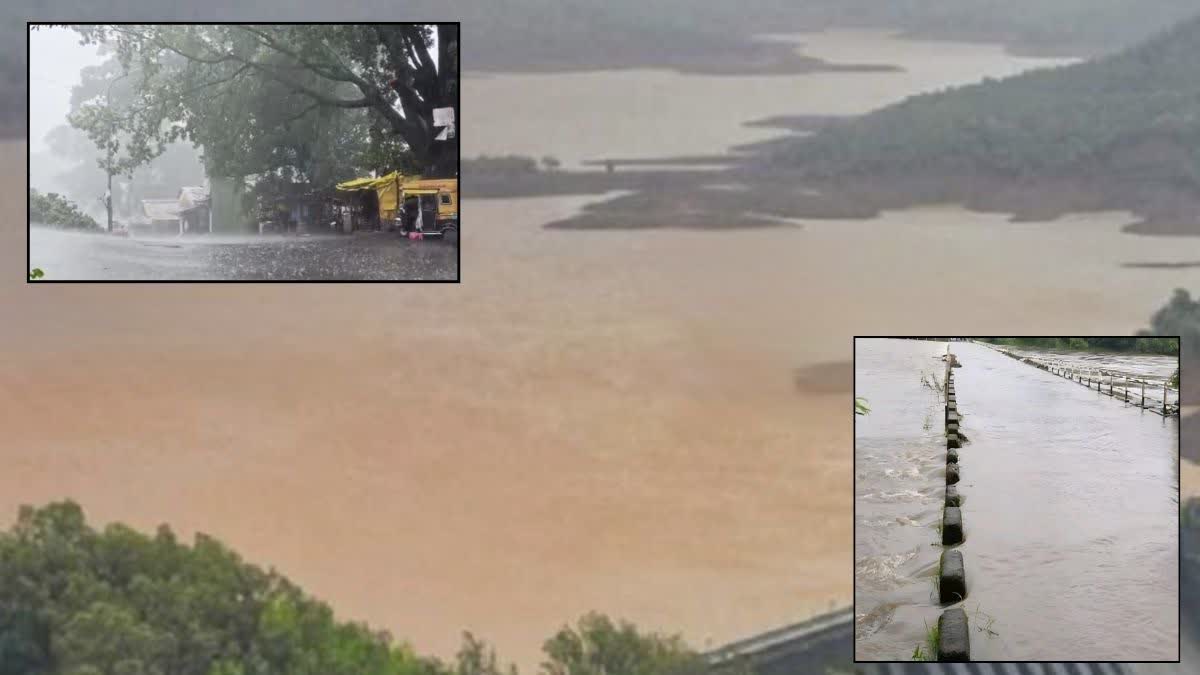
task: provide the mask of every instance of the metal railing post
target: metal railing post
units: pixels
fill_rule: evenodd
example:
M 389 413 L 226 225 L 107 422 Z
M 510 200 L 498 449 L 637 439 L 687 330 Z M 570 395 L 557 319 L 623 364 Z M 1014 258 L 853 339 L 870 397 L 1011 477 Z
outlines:
M 1140 404 L 1144 409 L 1145 405 L 1145 381 L 1141 381 L 1141 402 Z

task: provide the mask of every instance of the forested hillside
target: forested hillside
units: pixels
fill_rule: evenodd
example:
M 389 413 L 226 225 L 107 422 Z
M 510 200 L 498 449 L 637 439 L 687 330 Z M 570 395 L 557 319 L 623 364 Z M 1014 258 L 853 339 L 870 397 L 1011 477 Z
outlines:
M 811 138 L 788 143 L 770 153 L 772 163 L 804 168 L 817 174 L 933 172 L 959 176 L 974 173 L 1022 178 L 1071 176 L 1082 179 L 1101 178 L 1166 187 L 1200 188 L 1200 19 L 1195 17 L 1138 46 L 1103 59 L 1055 69 L 1040 70 L 1005 79 L 912 97 L 849 123 L 829 128 Z

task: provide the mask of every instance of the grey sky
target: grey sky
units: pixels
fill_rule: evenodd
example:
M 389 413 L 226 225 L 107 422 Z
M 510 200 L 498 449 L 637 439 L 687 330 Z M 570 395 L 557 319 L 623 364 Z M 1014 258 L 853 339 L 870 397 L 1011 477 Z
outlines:
M 30 78 L 29 87 L 30 109 L 30 152 L 46 151 L 45 136 L 53 127 L 66 123 L 71 89 L 79 80 L 79 74 L 82 68 L 103 62 L 96 45 L 81 46 L 77 33 L 70 29 L 56 27 L 29 32 L 30 50 Z

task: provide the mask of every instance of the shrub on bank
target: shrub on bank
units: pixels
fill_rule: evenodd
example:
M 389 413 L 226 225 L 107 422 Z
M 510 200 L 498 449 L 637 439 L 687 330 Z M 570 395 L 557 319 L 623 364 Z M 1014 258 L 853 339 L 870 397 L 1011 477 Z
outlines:
M 31 188 L 29 192 L 29 218 L 31 222 L 74 229 L 99 230 L 100 226 L 93 218 L 81 212 L 75 204 L 69 200 L 56 193 L 41 194 L 36 190 Z

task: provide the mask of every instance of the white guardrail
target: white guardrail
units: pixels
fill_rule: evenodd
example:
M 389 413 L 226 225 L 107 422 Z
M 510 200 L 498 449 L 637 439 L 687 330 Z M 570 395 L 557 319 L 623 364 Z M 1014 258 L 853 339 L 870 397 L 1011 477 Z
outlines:
M 1061 360 L 1023 355 L 990 343 L 974 342 L 1046 371 L 1135 406 L 1166 416 L 1179 415 L 1179 390 L 1170 386 L 1166 380 L 1161 382 L 1142 379 L 1120 372 L 1096 368 L 1084 368 Z

